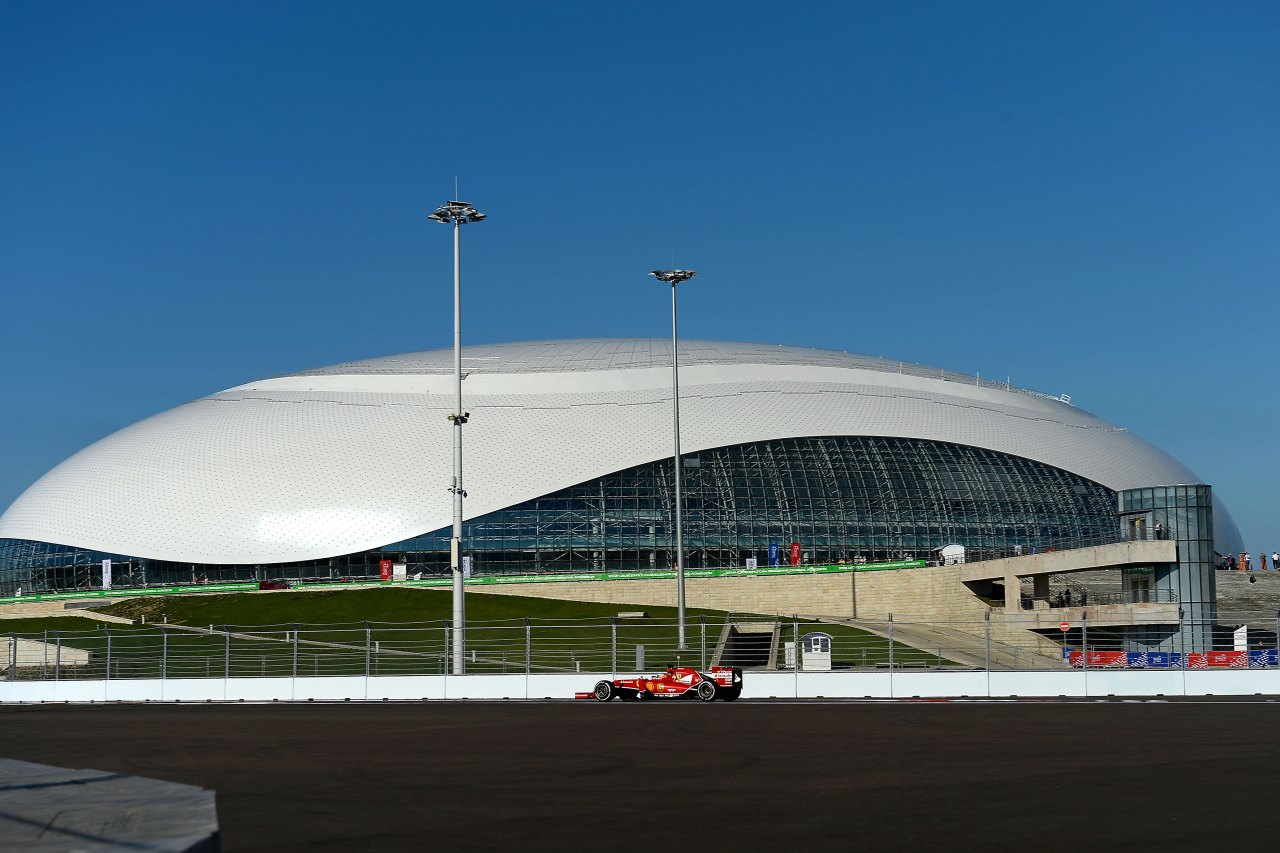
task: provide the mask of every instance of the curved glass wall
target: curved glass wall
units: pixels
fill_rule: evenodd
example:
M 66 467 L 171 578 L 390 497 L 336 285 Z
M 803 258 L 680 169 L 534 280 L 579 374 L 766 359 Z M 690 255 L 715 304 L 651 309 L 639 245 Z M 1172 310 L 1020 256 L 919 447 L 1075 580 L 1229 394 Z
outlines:
M 1117 494 L 1101 485 L 1043 463 L 963 445 L 913 439 L 837 436 L 757 442 L 692 453 L 683 459 L 685 565 L 692 567 L 742 566 L 750 557 L 767 566 L 771 545 L 777 545 L 784 563 L 791 543 L 799 543 L 805 564 L 935 558 L 937 548 L 950 543 L 965 545 L 970 560 L 1102 540 L 1117 531 Z M 673 565 L 673 465 L 668 458 L 623 470 L 466 522 L 463 542 L 476 574 L 646 570 Z M 406 563 L 410 574 L 447 574 L 449 529 L 444 529 L 361 554 L 288 565 L 240 566 L 176 564 L 15 540 L 0 540 L 0 594 L 24 583 L 30 591 L 83 588 L 100 584 L 100 559 L 112 557 L 115 585 L 194 583 L 254 579 L 334 580 L 377 577 L 381 558 Z

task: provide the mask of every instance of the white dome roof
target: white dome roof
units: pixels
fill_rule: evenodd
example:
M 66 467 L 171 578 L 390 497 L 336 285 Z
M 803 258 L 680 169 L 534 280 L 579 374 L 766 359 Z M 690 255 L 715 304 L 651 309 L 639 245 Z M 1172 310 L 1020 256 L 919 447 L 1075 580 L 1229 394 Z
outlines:
M 260 380 L 197 400 L 127 427 L 69 458 L 30 487 L 0 518 L 0 538 L 30 539 L 152 559 L 215 564 L 260 564 L 318 559 L 359 552 L 446 527 L 451 521 L 452 434 L 446 415 L 453 410 L 452 349 L 372 359 Z M 692 340 L 680 343 L 681 435 L 684 452 L 779 438 L 833 435 L 868 435 L 923 439 L 975 446 L 1036 460 L 1078 474 L 1113 489 L 1201 482 L 1191 471 L 1146 441 L 1053 397 L 907 363 L 818 349 Z M 463 347 L 464 407 L 473 415 L 465 430 L 466 518 L 479 516 L 603 475 L 671 455 L 670 340 L 660 339 L 600 339 Z M 1219 532 L 1235 530 L 1229 516 L 1219 507 Z

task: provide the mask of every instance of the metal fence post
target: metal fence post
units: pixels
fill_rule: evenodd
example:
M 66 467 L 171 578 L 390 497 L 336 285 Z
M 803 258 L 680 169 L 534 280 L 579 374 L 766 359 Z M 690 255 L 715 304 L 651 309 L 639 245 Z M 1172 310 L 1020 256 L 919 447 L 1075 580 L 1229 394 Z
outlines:
M 444 651 L 441 660 L 443 674 L 447 677 L 449 673 L 450 666 L 449 666 L 451 646 L 451 627 L 449 619 L 444 619 L 443 623 Z
M 894 665 L 894 651 L 893 620 L 893 613 L 888 613 L 888 641 L 889 647 L 888 651 L 889 657 L 889 668 L 891 673 Z
M 793 614 L 793 672 L 795 688 L 795 698 L 799 698 L 800 693 L 799 680 L 799 674 L 801 666 L 801 651 L 799 639 L 799 624 L 797 615 Z
M 371 630 L 369 622 L 366 620 L 364 623 L 366 636 L 365 655 L 365 677 L 368 678 L 371 671 Z
M 17 681 L 16 676 L 18 652 L 18 643 L 16 635 L 10 635 L 12 655 L 10 660 L 9 677 L 9 681 Z
M 106 672 L 105 679 L 110 680 L 111 676 L 112 654 L 112 637 L 109 625 L 104 625 L 104 629 L 106 636 Z
M 525 632 L 525 667 L 526 675 L 531 674 L 531 621 L 527 616 L 524 620 Z
M 162 681 L 167 678 L 167 628 L 162 625 L 160 629 L 162 638 L 161 676 Z
M 229 679 L 230 675 L 231 649 L 231 639 L 228 624 L 223 624 L 225 645 L 224 650 L 224 679 Z
M 1186 629 L 1184 621 L 1184 609 L 1180 606 L 1178 611 L 1179 621 L 1180 657 L 1180 667 L 1184 672 L 1184 677 L 1188 664 L 1186 650 Z
M 1088 637 L 1087 610 L 1082 610 L 1082 652 L 1083 670 L 1087 673 L 1089 664 L 1088 660 Z
M 55 631 L 56 652 L 55 657 L 55 681 L 60 680 L 61 648 L 61 641 L 60 632 Z
M 699 616 L 700 622 L 701 654 L 701 660 L 702 668 L 705 669 L 708 667 L 707 654 L 707 643 L 706 620 L 705 613 Z
M 611 627 L 611 676 L 616 677 L 617 663 L 617 617 L 610 617 Z
M 292 675 L 295 680 L 298 675 L 298 661 L 299 643 L 298 628 L 297 623 L 291 623 L 293 635 L 293 648 Z
M 1277 664 L 1280 667 L 1280 610 L 1278 610 L 1276 620 L 1276 640 L 1273 645 L 1276 650 Z M 1273 567 L 1274 570 L 1280 570 L 1280 567 Z
M 991 670 L 991 644 L 990 621 L 990 611 L 984 612 L 985 655 L 986 661 L 986 668 L 988 672 Z

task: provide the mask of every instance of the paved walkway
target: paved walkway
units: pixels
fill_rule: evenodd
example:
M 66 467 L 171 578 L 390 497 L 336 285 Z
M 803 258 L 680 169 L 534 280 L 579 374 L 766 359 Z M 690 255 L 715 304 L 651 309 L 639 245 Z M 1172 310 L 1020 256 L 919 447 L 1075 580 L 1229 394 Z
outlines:
M 214 792 L 193 786 L 134 776 L 127 773 L 71 769 L 0 758 L 0 849 L 12 851 L 87 851 L 154 851 L 158 853 L 217 853 L 220 847 Z

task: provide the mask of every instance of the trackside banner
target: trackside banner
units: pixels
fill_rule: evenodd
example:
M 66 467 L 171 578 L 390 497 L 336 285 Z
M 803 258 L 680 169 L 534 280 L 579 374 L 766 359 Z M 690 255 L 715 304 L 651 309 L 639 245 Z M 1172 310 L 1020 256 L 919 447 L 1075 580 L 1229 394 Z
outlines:
M 820 566 L 779 566 L 748 568 L 690 569 L 685 570 L 685 578 L 724 578 L 823 574 L 897 570 L 925 567 L 925 560 L 857 564 L 844 564 Z M 20 597 L 0 597 L 0 603 L 18 603 L 38 601 L 148 596 L 153 595 L 202 594 L 259 590 L 257 582 L 139 588 L 121 588 L 63 593 L 24 595 Z M 675 570 L 641 571 L 554 573 L 536 575 L 507 575 L 472 577 L 464 581 L 468 585 L 487 585 L 675 579 Z M 294 589 L 346 589 L 360 585 L 383 585 L 371 579 L 349 583 L 294 583 Z M 422 587 L 451 586 L 452 578 L 447 576 L 394 582 L 395 586 Z

